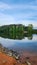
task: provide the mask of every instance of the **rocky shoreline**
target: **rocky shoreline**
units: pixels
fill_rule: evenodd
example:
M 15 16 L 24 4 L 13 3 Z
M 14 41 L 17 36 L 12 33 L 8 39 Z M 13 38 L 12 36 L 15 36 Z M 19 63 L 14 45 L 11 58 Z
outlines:
M 16 60 L 16 63 L 14 61 L 15 65 L 37 65 L 37 54 L 33 54 L 28 52 L 23 52 L 23 53 L 21 53 L 21 55 L 19 55 L 20 54 L 12 50 L 9 50 L 8 48 L 3 47 L 3 45 L 0 44 L 0 55 L 1 55 L 0 57 L 1 59 L 0 60 L 3 59 L 1 58 L 2 57 L 2 55 L 5 55 L 5 56 L 3 56 L 4 57 L 6 56 L 10 58 L 11 57 L 11 58 L 14 58 Z M 10 65 L 14 65 L 14 64 L 10 64 Z M 12 61 L 10 61 L 12 63 Z M 8 65 L 6 64 L 6 65 Z M 2 54 L 2 55 L 1 54 Z M 5 58 L 6 59 L 6 58 Z M 3 64 L 2 64 L 3 65 Z
M 19 58 L 19 54 L 16 52 L 12 50 L 10 50 L 7 48 L 3 47 L 2 43 L 1 45 L 0 43 L 0 52 L 2 52 L 9 56 L 14 57 L 17 61 Z

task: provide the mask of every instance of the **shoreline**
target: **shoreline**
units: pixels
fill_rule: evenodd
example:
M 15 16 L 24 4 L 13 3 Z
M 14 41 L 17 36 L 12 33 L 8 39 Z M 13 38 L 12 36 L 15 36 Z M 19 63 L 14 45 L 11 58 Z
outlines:
M 23 52 L 20 54 L 19 52 L 19 54 L 16 52 L 12 50 L 8 50 L 8 49 L 4 47 L 0 44 L 0 65 L 4 65 L 5 64 L 6 65 L 13 65 L 11 64 L 16 65 L 30 65 L 28 64 L 33 65 L 37 65 L 37 54 L 35 53 L 31 53 L 28 51 Z M 4 64 L 3 64 L 3 63 L 4 63 Z
M 0 52 L 0 65 L 30 65 L 28 64 L 33 65 L 37 65 L 37 56 L 36 55 L 34 56 L 30 56 L 30 55 L 31 54 L 27 53 L 28 55 L 25 55 L 23 54 L 20 59 L 19 57 L 19 60 L 17 60 L 13 57 L 11 57 L 7 55 L 4 53 Z M 20 62 L 20 60 L 21 60 L 21 61 Z

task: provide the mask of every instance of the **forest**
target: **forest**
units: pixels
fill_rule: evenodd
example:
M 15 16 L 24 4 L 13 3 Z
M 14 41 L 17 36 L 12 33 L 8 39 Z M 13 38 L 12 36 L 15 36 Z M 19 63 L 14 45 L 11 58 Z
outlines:
M 11 24 L 13 25 L 8 25 L 0 26 L 0 36 L 2 37 L 14 39 L 21 39 L 25 37 L 30 37 L 28 38 L 32 39 L 32 34 L 37 34 L 37 30 L 35 29 L 33 29 L 33 25 L 31 24 L 30 24 L 27 26 L 20 24 Z

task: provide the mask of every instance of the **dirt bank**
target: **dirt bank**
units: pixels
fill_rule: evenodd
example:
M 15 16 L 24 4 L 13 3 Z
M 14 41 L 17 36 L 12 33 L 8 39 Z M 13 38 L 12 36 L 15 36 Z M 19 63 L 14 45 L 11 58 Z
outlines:
M 12 57 L 10 57 L 6 55 L 5 54 L 0 52 L 0 65 L 15 65 L 16 64 L 16 60 Z

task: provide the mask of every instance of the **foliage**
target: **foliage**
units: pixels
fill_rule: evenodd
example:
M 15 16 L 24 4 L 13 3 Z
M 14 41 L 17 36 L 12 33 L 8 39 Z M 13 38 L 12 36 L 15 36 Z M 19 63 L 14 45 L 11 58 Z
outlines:
M 28 27 L 28 33 L 31 33 L 32 34 L 33 29 L 33 25 L 31 24 L 29 24 Z
M 0 36 L 2 37 L 14 39 L 21 39 L 25 37 L 29 37 L 27 38 L 32 39 L 32 34 L 37 34 L 37 30 L 35 30 L 33 29 L 33 25 L 31 24 L 30 23 L 28 27 L 23 26 L 25 25 L 20 24 L 16 25 L 15 24 L 13 25 L 8 25 L 0 26 Z M 24 32 L 25 32 L 25 33 L 24 34 Z

